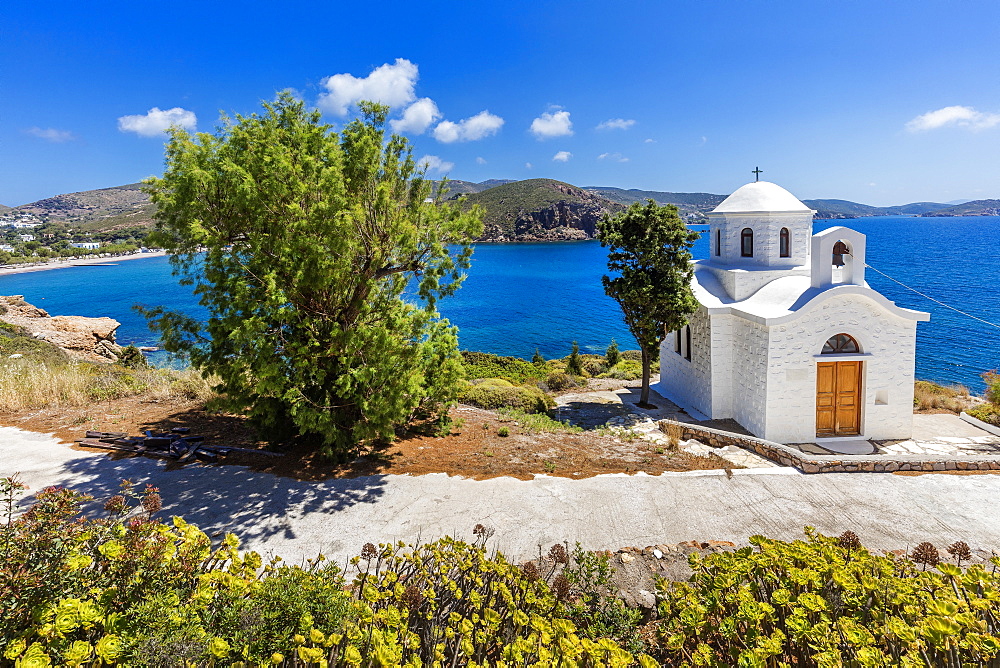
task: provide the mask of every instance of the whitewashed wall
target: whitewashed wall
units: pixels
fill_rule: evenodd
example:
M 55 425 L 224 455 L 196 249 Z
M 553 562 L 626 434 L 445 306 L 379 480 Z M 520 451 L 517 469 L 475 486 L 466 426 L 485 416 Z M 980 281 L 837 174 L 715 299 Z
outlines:
M 784 214 L 769 213 L 749 214 L 730 214 L 714 213 L 709 215 L 710 225 L 710 259 L 731 266 L 760 266 L 787 267 L 810 264 L 812 227 L 812 213 Z M 754 257 L 748 258 L 741 257 L 741 232 L 745 227 L 754 231 Z M 790 232 L 790 245 L 791 257 L 780 258 L 780 230 L 786 226 Z M 716 229 L 721 230 L 722 257 L 715 256 Z
M 691 407 L 710 417 L 712 413 L 712 341 L 708 311 L 703 305 L 690 317 L 691 337 L 691 362 L 675 351 L 675 336 L 672 331 L 660 346 L 660 381 L 657 390 L 660 394 L 683 406 Z
M 719 265 L 715 265 L 711 262 L 702 261 L 699 265 L 710 270 L 732 299 L 739 301 L 749 298 L 761 288 L 772 281 L 787 276 L 809 276 L 809 267 L 786 268 L 770 270 L 766 268 L 736 268 Z
M 732 418 L 752 433 L 766 438 L 766 417 L 768 382 L 768 332 L 767 327 L 740 317 L 734 317 L 732 323 L 733 374 L 732 403 Z
M 849 358 L 828 356 L 818 359 L 825 341 L 839 332 L 849 334 L 861 344 L 864 355 L 857 358 L 863 362 L 862 394 L 864 398 L 862 409 L 862 435 L 869 439 L 902 439 L 911 437 L 916 322 L 893 315 L 874 301 L 861 295 L 840 295 L 803 314 L 794 320 L 771 328 L 766 386 L 772 388 L 768 400 L 766 426 L 762 433 L 764 438 L 784 443 L 815 442 L 816 363 L 820 361 Z M 737 418 L 747 428 L 758 434 L 753 427 Z

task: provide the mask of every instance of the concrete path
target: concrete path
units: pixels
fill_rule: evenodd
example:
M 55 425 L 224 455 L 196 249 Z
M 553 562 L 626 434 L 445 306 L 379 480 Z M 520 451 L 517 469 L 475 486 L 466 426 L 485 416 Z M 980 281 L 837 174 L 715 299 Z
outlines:
M 578 481 L 543 477 L 527 482 L 509 478 L 475 481 L 438 474 L 422 476 L 379 476 L 320 482 L 301 482 L 231 466 L 217 467 L 195 465 L 169 471 L 163 461 L 139 457 L 119 460 L 73 450 L 51 437 L 0 427 L 0 477 L 18 472 L 33 491 L 48 485 L 62 485 L 91 493 L 101 502 L 115 493 L 122 478 L 159 487 L 165 503 L 161 516 L 182 515 L 212 535 L 225 530 L 238 534 L 246 547 L 297 561 L 322 552 L 339 561 L 358 553 L 365 542 L 429 541 L 447 534 L 472 540 L 472 527 L 479 522 L 497 528 L 492 544 L 516 559 L 530 558 L 556 541 L 580 542 L 585 548 L 602 549 L 713 539 L 741 542 L 756 533 L 784 539 L 800 538 L 803 525 L 812 525 L 828 535 L 854 530 L 868 546 L 877 549 L 908 548 L 926 539 L 941 547 L 961 538 L 975 548 L 1000 550 L 1000 520 L 995 507 L 1000 494 L 1000 476 L 849 474 L 802 475 L 789 468 L 734 471 L 731 478 L 721 471 L 657 475 L 603 476 Z

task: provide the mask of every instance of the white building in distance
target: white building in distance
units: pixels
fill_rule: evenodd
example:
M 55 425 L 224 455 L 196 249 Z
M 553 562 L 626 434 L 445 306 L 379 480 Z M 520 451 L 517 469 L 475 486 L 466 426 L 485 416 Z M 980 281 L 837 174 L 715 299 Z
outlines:
M 741 186 L 709 214 L 710 258 L 694 262 L 693 292 L 700 305 L 685 328 L 668 335 L 661 347 L 659 393 L 691 412 L 715 419 L 731 418 L 758 437 L 782 443 L 821 442 L 825 438 L 904 439 L 911 436 L 916 324 L 929 319 L 929 314 L 899 307 L 865 283 L 865 235 L 844 227 L 832 227 L 814 235 L 812 231 L 813 211 L 779 185 L 761 181 Z
M 91 250 L 95 250 L 100 248 L 100 242 L 77 242 L 75 243 L 70 243 L 69 246 L 75 248 L 86 249 Z

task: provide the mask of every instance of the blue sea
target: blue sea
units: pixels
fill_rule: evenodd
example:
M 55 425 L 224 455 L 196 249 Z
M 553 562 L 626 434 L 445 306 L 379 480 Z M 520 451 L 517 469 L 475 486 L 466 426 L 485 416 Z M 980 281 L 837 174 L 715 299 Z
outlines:
M 613 337 L 623 349 L 636 347 L 616 303 L 604 295 L 600 280 L 606 269 L 606 252 L 597 241 L 576 242 L 476 245 L 471 272 L 458 294 L 439 303 L 441 312 L 460 329 L 460 345 L 465 349 L 528 357 L 537 349 L 548 358 L 567 355 L 575 339 L 583 352 L 603 352 Z M 867 234 L 867 262 L 892 277 L 936 299 L 990 322 L 1000 323 L 1000 292 L 995 286 L 1000 276 L 1000 217 L 923 218 L 905 217 L 879 217 L 836 221 L 816 221 L 815 231 L 842 224 Z M 0 276 L 0 295 L 22 294 L 30 302 L 56 315 L 108 316 L 120 321 L 119 343 L 143 346 L 157 346 L 156 337 L 132 308 L 133 304 L 161 305 L 197 316 L 204 313 L 188 287 L 178 286 L 165 257 L 123 261 L 115 266 L 91 266 Z M 981 372 L 1000 367 L 1000 330 L 940 306 L 869 270 L 866 277 L 870 285 L 901 306 L 931 312 L 931 322 L 918 324 L 917 377 L 945 383 L 963 383 L 976 391 L 982 390 Z M 709 256 L 707 234 L 693 248 L 697 259 Z

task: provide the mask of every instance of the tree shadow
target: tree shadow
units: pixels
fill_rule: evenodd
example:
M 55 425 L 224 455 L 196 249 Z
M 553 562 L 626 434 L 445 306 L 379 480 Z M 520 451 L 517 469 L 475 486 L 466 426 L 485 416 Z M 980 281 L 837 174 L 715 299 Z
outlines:
M 47 483 L 68 488 L 91 495 L 94 499 L 85 506 L 86 512 L 101 514 L 106 500 L 119 492 L 122 479 L 131 480 L 139 491 L 149 484 L 159 489 L 164 506 L 156 516 L 167 522 L 173 514 L 195 524 L 211 536 L 231 531 L 245 541 L 263 541 L 272 537 L 292 539 L 297 537 L 290 518 L 297 522 L 308 515 L 333 515 L 361 504 L 376 504 L 385 493 L 386 475 L 374 475 L 313 481 L 290 478 L 235 465 L 178 464 L 142 456 L 116 453 L 111 456 L 95 453 L 66 461 L 55 475 L 47 476 Z M 23 509 L 35 502 L 34 493 L 22 498 L 18 505 Z

